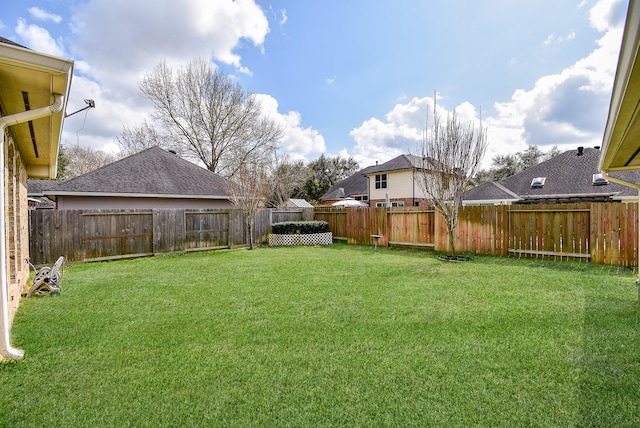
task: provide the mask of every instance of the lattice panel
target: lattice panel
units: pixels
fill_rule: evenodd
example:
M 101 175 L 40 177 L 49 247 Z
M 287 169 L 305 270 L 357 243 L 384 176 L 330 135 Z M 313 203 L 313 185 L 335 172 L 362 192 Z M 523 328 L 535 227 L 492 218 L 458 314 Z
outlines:
M 308 234 L 293 234 L 289 235 L 281 234 L 269 234 L 269 246 L 286 246 L 309 245 L 331 245 L 333 242 L 331 231 L 326 233 Z

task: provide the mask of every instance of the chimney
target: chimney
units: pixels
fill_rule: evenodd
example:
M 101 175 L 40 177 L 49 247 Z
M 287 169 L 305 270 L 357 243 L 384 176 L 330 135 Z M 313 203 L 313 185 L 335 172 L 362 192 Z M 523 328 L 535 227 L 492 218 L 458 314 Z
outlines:
M 584 152 L 584 147 L 580 146 L 577 149 L 577 156 L 582 156 Z

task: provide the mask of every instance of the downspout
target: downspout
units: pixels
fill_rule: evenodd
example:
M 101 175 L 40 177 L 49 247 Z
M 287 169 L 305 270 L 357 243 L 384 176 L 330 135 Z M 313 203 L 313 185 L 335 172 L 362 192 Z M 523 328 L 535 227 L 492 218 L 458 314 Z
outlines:
M 4 359 L 11 359 L 16 360 L 21 359 L 24 355 L 24 351 L 11 346 L 10 341 L 9 304 L 8 300 L 9 288 L 7 272 L 6 248 L 5 183 L 5 129 L 10 126 L 53 115 L 61 111 L 64 103 L 64 97 L 58 94 L 54 94 L 54 102 L 49 106 L 18 113 L 12 115 L 0 117 L 0 138 L 2 138 L 2 145 L 0 148 L 0 165 L 2 169 L 0 176 L 0 216 L 0 295 L 1 305 L 0 328 L 2 331 L 2 337 L 0 340 L 0 356 Z

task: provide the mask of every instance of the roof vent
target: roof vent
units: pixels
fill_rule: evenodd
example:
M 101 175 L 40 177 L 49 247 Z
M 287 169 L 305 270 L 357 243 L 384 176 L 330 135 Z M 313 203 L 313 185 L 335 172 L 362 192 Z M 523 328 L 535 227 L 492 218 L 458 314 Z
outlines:
M 605 179 L 602 173 L 595 173 L 597 174 L 593 174 L 592 182 L 594 186 L 599 186 L 606 185 L 609 183 L 607 179 Z
M 537 177 L 532 180 L 531 185 L 532 188 L 541 188 L 544 186 L 546 179 L 546 177 Z
M 580 146 L 577 149 L 577 154 L 578 156 L 582 156 L 584 152 L 584 147 Z

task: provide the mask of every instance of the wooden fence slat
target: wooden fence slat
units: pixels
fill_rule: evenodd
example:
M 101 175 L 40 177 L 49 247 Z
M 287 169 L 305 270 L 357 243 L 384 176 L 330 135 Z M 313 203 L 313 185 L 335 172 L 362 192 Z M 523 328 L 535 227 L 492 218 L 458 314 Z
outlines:
M 638 263 L 638 203 L 582 203 L 577 204 L 549 205 L 473 206 L 461 208 L 456 237 L 457 251 L 485 254 L 582 260 L 634 268 Z M 102 210 L 98 211 L 64 210 L 29 211 L 30 257 L 35 265 L 51 264 L 62 254 L 70 262 L 92 259 L 195 250 L 246 245 L 247 239 L 243 215 L 236 209 L 228 210 Z M 372 235 L 383 235 L 378 245 L 410 245 L 448 252 L 447 230 L 442 216 L 431 208 L 408 207 L 404 209 L 372 208 L 317 208 L 313 210 L 314 219 L 327 221 L 335 239 L 346 239 L 350 244 L 373 245 Z M 264 239 L 273 219 L 297 219 L 310 218 L 311 213 L 297 209 L 286 213 L 281 210 L 265 210 L 260 212 L 254 225 L 254 239 L 257 243 Z
M 184 251 L 196 251 L 234 246 L 242 246 L 248 244 L 243 215 L 239 210 L 200 210 L 164 209 L 160 210 L 103 210 L 93 211 L 71 210 L 33 210 L 29 212 L 29 252 L 32 263 L 37 266 L 51 264 L 62 254 L 68 262 L 80 262 L 90 260 L 105 260 Z M 271 208 L 257 213 L 254 229 L 254 238 L 262 240 L 271 229 Z M 282 215 L 295 220 L 310 218 L 312 214 L 308 211 L 297 209 L 288 213 L 281 209 Z
M 469 206 L 461 207 L 456 235 L 456 249 L 460 252 L 468 252 L 506 256 L 510 254 L 525 257 L 549 258 L 563 260 L 585 260 L 628 267 L 638 266 L 638 203 L 572 203 L 568 204 L 551 204 L 496 206 Z M 438 251 L 449 251 L 447 229 L 442 215 L 429 209 L 411 207 L 403 210 L 380 208 L 352 208 L 337 210 L 332 208 L 316 207 L 315 218 L 329 222 L 330 230 L 336 239 L 346 239 L 350 244 L 373 245 L 371 235 L 383 235 L 378 245 L 412 245 L 419 247 L 433 248 Z M 425 211 L 430 213 L 423 217 L 420 213 Z

